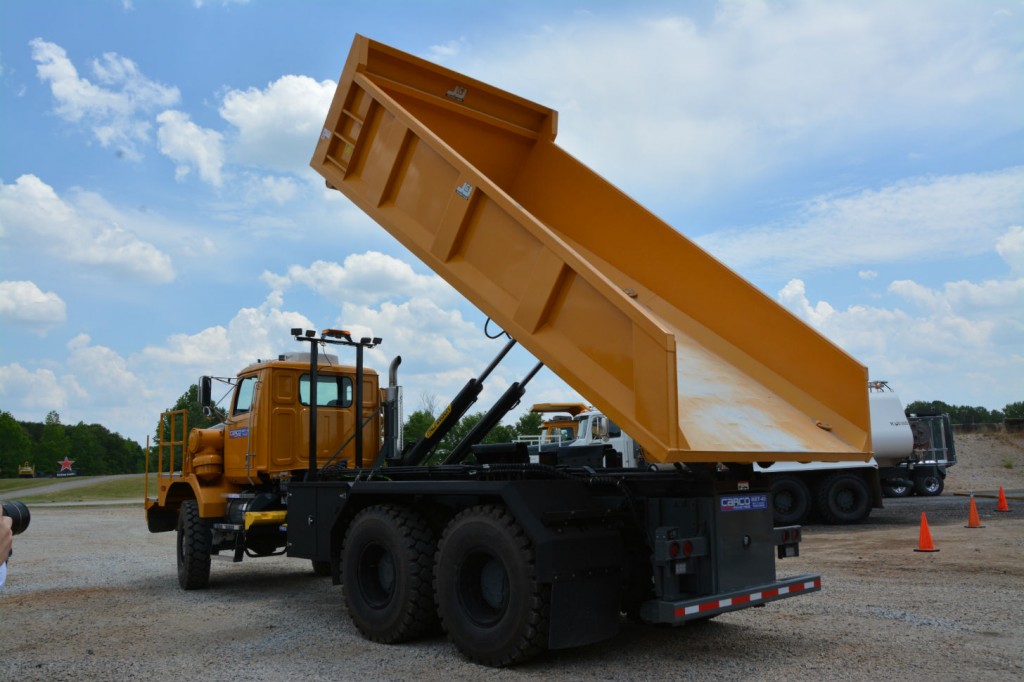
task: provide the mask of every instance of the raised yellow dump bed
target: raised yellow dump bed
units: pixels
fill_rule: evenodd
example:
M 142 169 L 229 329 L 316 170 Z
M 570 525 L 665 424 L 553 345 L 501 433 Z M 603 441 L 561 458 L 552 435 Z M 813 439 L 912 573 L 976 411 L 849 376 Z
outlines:
M 650 461 L 678 462 L 866 459 L 871 448 L 866 369 L 718 261 L 554 144 L 557 112 L 361 36 L 356 35 L 311 166 L 581 394 L 642 444 Z

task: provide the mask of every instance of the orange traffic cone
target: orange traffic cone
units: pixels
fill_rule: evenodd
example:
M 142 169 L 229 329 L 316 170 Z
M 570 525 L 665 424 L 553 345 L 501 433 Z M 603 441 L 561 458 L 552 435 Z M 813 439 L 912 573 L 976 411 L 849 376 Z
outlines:
M 917 552 L 938 552 L 939 550 L 935 548 L 931 536 L 925 512 L 922 512 L 921 517 L 919 543 L 919 547 L 913 551 Z
M 969 518 L 967 528 L 984 528 L 980 521 L 973 493 L 971 494 L 969 508 Z
M 996 510 L 998 512 L 1010 512 L 1004 490 L 1000 485 L 998 497 L 998 502 Z

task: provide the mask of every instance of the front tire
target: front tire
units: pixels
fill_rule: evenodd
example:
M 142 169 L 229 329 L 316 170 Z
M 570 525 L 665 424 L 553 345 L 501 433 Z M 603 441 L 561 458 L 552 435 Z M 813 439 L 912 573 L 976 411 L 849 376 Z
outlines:
M 550 587 L 537 582 L 533 547 L 525 533 L 507 510 L 500 506 L 481 506 L 467 509 L 456 516 L 447 527 L 440 542 L 435 567 L 435 590 L 439 614 L 450 639 L 464 656 L 476 662 L 491 666 L 507 666 L 527 660 L 546 650 L 550 610 Z
M 867 486 L 860 475 L 839 472 L 831 475 L 822 480 L 817 489 L 817 502 L 818 512 L 828 524 L 853 524 L 862 522 L 870 513 L 872 503 Z
M 787 475 L 775 477 L 771 485 L 773 505 L 773 512 L 775 524 L 780 526 L 799 525 L 805 522 L 811 510 L 812 504 L 810 491 L 804 481 L 797 477 Z
M 393 643 L 411 639 L 429 631 L 437 623 L 432 591 L 433 563 L 436 541 L 434 534 L 423 518 L 407 508 L 393 505 L 379 505 L 366 508 L 357 514 L 349 527 L 343 546 L 342 574 L 346 604 L 351 618 L 361 633 L 370 640 L 382 643 Z
M 182 589 L 189 590 L 206 588 L 209 582 L 212 550 L 212 527 L 209 521 L 200 518 L 196 500 L 186 500 L 181 504 L 177 530 L 177 569 L 179 585 Z

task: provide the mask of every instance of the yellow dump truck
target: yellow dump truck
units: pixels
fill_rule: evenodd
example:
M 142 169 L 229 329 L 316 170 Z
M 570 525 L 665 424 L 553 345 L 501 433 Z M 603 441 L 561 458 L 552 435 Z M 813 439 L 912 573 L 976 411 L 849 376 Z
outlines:
M 511 338 L 481 375 L 470 380 L 417 443 L 404 444 L 400 435 L 398 358 L 390 365 L 386 387 L 362 364 L 364 349 L 382 344 L 379 338 L 355 338 L 345 330 L 292 330 L 307 352 L 253 364 L 234 377 L 225 422 L 217 427 L 162 438 L 156 497 L 145 502 L 150 531 L 178 530 L 178 580 L 185 589 L 207 587 L 212 557 L 232 559 L 278 553 L 313 561 L 313 568 L 343 585 L 348 615 L 366 638 L 389 643 L 417 638 L 440 624 L 463 655 L 485 665 L 509 666 L 548 650 L 582 645 L 615 636 L 624 613 L 645 623 L 676 625 L 819 590 L 819 575 L 776 575 L 776 559 L 799 554 L 800 527 L 773 527 L 768 481 L 753 469 L 753 462 L 868 460 L 871 450 L 865 368 L 554 144 L 556 111 L 357 35 L 313 157 L 313 168 L 508 332 Z M 588 454 L 575 447 L 571 461 L 531 462 L 525 443 L 480 445 L 485 434 L 519 401 L 542 362 L 638 440 L 648 461 L 675 465 L 641 470 L 608 463 L 601 447 Z M 493 368 L 517 341 L 540 361 L 521 381 L 513 383 L 472 432 L 448 452 L 437 449 L 441 439 L 475 401 Z M 354 354 L 354 363 L 343 364 L 323 347 Z M 208 404 L 214 379 L 204 377 L 202 395 Z
M 533 435 L 525 435 L 520 437 L 521 441 L 533 445 L 567 445 L 575 441 L 577 437 L 577 416 L 588 409 L 588 405 L 581 403 L 537 403 L 530 408 L 529 412 L 544 415 L 539 434 Z

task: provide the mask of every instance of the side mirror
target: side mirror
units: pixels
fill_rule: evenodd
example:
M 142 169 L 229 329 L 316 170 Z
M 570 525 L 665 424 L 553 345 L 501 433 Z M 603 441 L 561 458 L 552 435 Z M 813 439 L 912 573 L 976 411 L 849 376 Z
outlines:
M 211 404 L 212 386 L 212 380 L 210 376 L 201 376 L 199 382 L 199 397 L 200 405 L 204 408 L 209 408 Z

